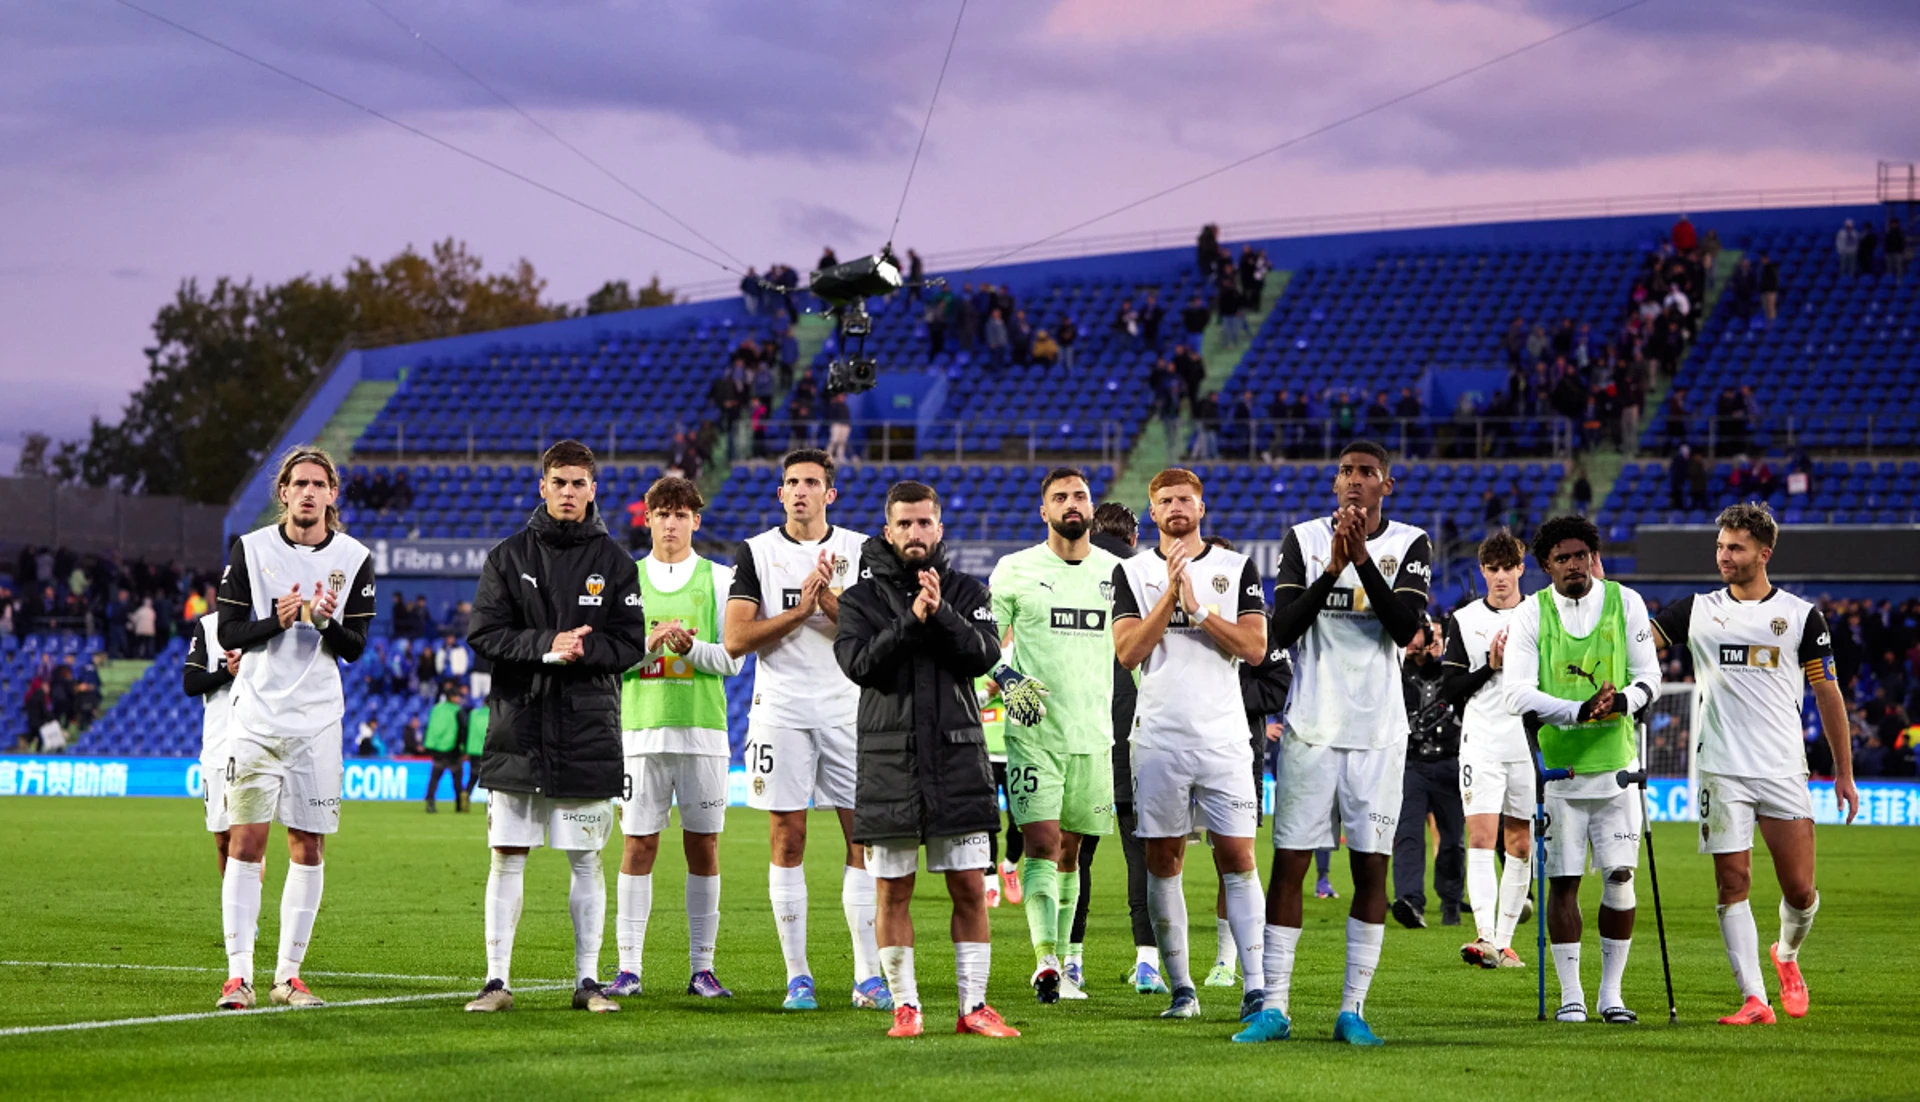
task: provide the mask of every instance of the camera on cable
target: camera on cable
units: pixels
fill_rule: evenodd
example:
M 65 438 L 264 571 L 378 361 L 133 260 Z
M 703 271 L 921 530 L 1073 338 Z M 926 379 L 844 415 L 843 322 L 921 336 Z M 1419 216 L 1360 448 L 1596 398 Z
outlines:
M 896 261 L 888 247 L 875 254 L 813 272 L 809 280 L 811 293 L 829 305 L 828 313 L 837 323 L 838 353 L 828 364 L 827 393 L 859 393 L 872 389 L 877 381 L 878 361 L 864 353 L 864 342 L 873 327 L 865 299 L 890 294 L 904 284 Z

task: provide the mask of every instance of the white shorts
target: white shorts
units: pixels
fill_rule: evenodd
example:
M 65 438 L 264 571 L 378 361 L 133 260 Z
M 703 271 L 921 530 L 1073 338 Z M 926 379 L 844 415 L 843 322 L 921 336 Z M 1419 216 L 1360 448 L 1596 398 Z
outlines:
M 617 812 L 612 800 L 558 800 L 537 794 L 491 791 L 487 805 L 488 846 L 498 848 L 532 848 L 544 846 L 563 851 L 592 851 L 601 849 L 614 831 Z
M 1283 743 L 1273 830 L 1274 848 L 1303 851 L 1332 847 L 1338 841 L 1333 826 L 1337 820 L 1353 853 L 1391 854 L 1403 793 L 1406 749 L 1404 741 L 1376 749 L 1345 749 L 1305 743 L 1289 731 Z
M 670 807 L 679 803 L 682 830 L 694 833 L 717 834 L 723 830 L 728 799 L 728 760 L 724 757 L 678 753 L 626 754 L 623 784 L 624 797 L 620 802 L 620 822 L 624 835 L 643 836 L 661 833 L 668 825 Z
M 1702 772 L 1699 778 L 1700 854 L 1736 853 L 1752 850 L 1757 818 L 1784 820 L 1812 819 L 1813 812 L 1806 774 L 1782 778 L 1752 778 L 1728 776 Z
M 329 835 L 338 831 L 343 777 L 341 726 L 336 722 L 313 734 L 283 736 L 256 732 L 243 726 L 235 716 L 229 723 L 224 800 L 231 826 L 277 822 L 293 830 Z
M 1503 814 L 1510 818 L 1530 821 L 1535 808 L 1535 771 L 1531 761 L 1505 762 L 1463 756 L 1460 760 L 1459 786 L 1464 812 L 1466 816 Z
M 203 803 L 207 831 L 215 833 L 225 833 L 231 828 L 231 821 L 226 795 L 226 776 L 231 760 L 230 755 L 217 748 L 213 753 L 205 755 L 200 759 L 200 773 L 203 790 Z
M 1641 790 L 1637 787 L 1626 788 L 1609 797 L 1569 798 L 1555 796 L 1555 784 L 1548 784 L 1544 804 L 1546 829 L 1543 840 L 1545 869 L 1548 877 L 1579 877 L 1585 873 L 1589 849 L 1594 869 L 1617 867 L 1637 868 L 1644 808 Z
M 1137 838 L 1183 838 L 1201 829 L 1229 837 L 1251 838 L 1258 832 L 1259 798 L 1254 789 L 1246 741 L 1232 744 L 1188 750 L 1171 750 L 1133 745 L 1131 751 Z
M 810 729 L 782 727 L 750 716 L 744 756 L 748 775 L 748 806 L 756 809 L 783 812 L 806 810 L 810 807 L 853 808 L 855 800 L 856 736 L 854 724 Z
M 925 842 L 927 873 L 937 873 L 987 869 L 990 865 L 988 833 L 981 832 L 965 835 L 934 836 Z M 916 874 L 921 845 L 912 838 L 882 841 L 865 847 L 865 866 L 873 876 L 880 879 L 896 879 Z

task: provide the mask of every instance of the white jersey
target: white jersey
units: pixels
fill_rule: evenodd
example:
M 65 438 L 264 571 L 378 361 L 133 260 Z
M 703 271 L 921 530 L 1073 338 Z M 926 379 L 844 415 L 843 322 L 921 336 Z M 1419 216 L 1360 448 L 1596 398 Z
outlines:
M 1162 750 L 1193 750 L 1229 745 L 1245 748 L 1249 731 L 1239 683 L 1239 658 L 1227 652 L 1176 606 L 1164 635 L 1141 664 L 1137 703 L 1130 740 L 1136 746 Z M 1211 614 L 1236 618 L 1249 612 L 1265 613 L 1264 592 L 1257 569 L 1246 555 L 1218 547 L 1209 547 L 1186 566 L 1198 600 Z M 1114 568 L 1113 620 L 1139 619 L 1160 600 L 1168 585 L 1164 552 L 1156 549 L 1121 561 Z
M 344 694 L 337 660 L 312 621 L 313 600 L 322 585 L 339 594 L 334 617 L 363 631 L 375 610 L 375 586 L 369 549 L 343 532 L 332 532 L 317 546 L 293 544 L 278 524 L 251 531 L 237 540 L 218 591 L 222 621 L 275 621 L 275 601 L 298 586 L 303 602 L 299 616 L 289 628 L 277 632 L 245 656 L 233 687 L 232 719 L 253 731 L 282 736 L 306 736 L 337 729 L 344 717 Z
M 1461 718 L 1461 757 L 1490 762 L 1510 763 L 1530 761 L 1523 720 L 1509 711 L 1498 681 L 1499 671 L 1488 669 L 1490 648 L 1495 637 L 1508 625 L 1518 607 L 1497 610 L 1482 598 L 1455 611 L 1446 629 L 1446 652 L 1442 664 L 1487 678 L 1468 699 Z
M 1725 588 L 1685 598 L 1662 609 L 1654 624 L 1668 646 L 1688 646 L 1703 700 L 1696 750 L 1700 772 L 1743 778 L 1796 778 L 1808 774 L 1801 714 L 1807 682 L 1834 679 L 1831 638 L 1821 610 L 1796 595 L 1775 588 L 1758 601 L 1740 601 Z
M 1295 673 L 1286 716 L 1288 729 L 1304 743 L 1347 749 L 1379 749 L 1407 739 L 1409 727 L 1401 675 L 1402 651 L 1374 612 L 1356 567 L 1350 563 L 1335 581 L 1313 623 L 1294 646 Z M 1386 519 L 1367 541 L 1368 557 L 1397 596 L 1413 593 L 1424 606 L 1431 578 L 1431 542 L 1423 529 Z M 1275 590 L 1306 589 L 1323 575 L 1332 555 L 1333 529 L 1330 518 L 1319 518 L 1293 526 L 1283 542 Z
M 798 629 L 758 651 L 751 716 L 783 728 L 812 729 L 850 725 L 856 721 L 859 690 L 843 673 L 833 652 L 836 624 L 818 609 Z M 797 541 L 781 526 L 745 540 L 737 549 L 729 600 L 755 603 L 764 619 L 798 606 L 802 583 L 815 569 L 821 551 L 831 553 L 835 576 L 830 589 L 837 596 L 856 579 L 861 548 L 868 536 L 831 526 L 819 541 Z
M 203 713 L 201 760 L 205 763 L 219 759 L 226 754 L 227 718 L 231 705 L 232 686 L 230 682 L 202 695 Z M 197 623 L 185 662 L 187 666 L 213 673 L 223 671 L 225 651 L 217 638 L 219 615 L 210 613 L 202 616 Z

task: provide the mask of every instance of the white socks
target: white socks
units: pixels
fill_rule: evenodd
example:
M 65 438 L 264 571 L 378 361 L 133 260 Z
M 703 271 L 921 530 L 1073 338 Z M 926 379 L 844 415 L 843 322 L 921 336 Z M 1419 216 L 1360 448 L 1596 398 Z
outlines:
M 499 979 L 507 987 L 511 988 L 510 971 L 515 934 L 522 909 L 526 854 L 505 854 L 493 851 L 485 898 L 485 926 L 487 973 L 489 979 Z
M 1164 964 L 1164 974 L 1171 989 L 1192 988 L 1187 945 L 1188 932 L 1187 909 L 1181 876 L 1163 878 L 1148 874 L 1147 907 Z
M 1262 936 L 1264 928 L 1265 902 L 1257 872 L 1226 873 L 1222 878 L 1228 917 L 1224 923 L 1227 940 L 1237 943 L 1237 953 L 1243 978 L 1243 991 L 1248 992 L 1262 991 L 1265 987 Z
M 653 899 L 652 878 L 650 874 L 637 876 L 623 873 L 618 873 L 616 891 L 616 938 L 619 970 L 642 976 L 645 940 Z M 691 886 L 688 901 L 691 913 Z
M 1381 955 L 1385 932 L 1385 924 L 1370 924 L 1349 916 L 1347 922 L 1346 975 L 1343 988 L 1341 1010 L 1364 1017 L 1363 1006 Z
M 896 1006 L 921 1007 L 915 974 L 912 947 L 898 946 L 885 946 L 877 951 L 883 975 L 893 996 Z
M 323 863 L 311 866 L 290 864 L 283 890 L 279 951 L 275 975 L 275 984 L 297 977 L 309 944 L 318 908 L 323 894 L 324 867 Z M 259 890 L 256 884 L 254 899 L 256 915 L 259 905 Z
M 689 951 L 690 975 L 709 970 L 713 967 L 719 920 L 720 876 L 698 876 L 690 874 L 686 878 L 685 903 L 689 927 Z
M 245 978 L 251 985 L 253 974 L 256 931 L 261 904 L 263 862 L 244 862 L 230 858 L 224 872 L 221 895 L 224 938 L 229 964 L 229 977 Z
M 1160 971 L 1160 956 L 1157 946 L 1136 946 L 1136 964 L 1147 964 L 1153 967 L 1156 971 Z
M 571 866 L 569 906 L 574 931 L 576 981 L 597 980 L 598 959 L 602 945 L 605 911 L 605 886 L 599 850 L 569 851 L 567 855 Z
M 1268 924 L 1264 927 L 1263 944 L 1263 974 L 1265 985 L 1265 1004 L 1268 1008 L 1277 1009 L 1284 1015 L 1288 1013 L 1291 976 L 1302 928 Z
M 991 945 L 987 942 L 955 942 L 956 976 L 959 999 L 959 1015 L 964 1016 L 984 1004 L 990 967 Z
M 1569 943 L 1549 943 L 1556 974 L 1561 984 L 1561 1005 L 1579 1005 L 1584 1009 L 1586 1004 L 1580 973 L 1581 946 L 1579 942 Z
M 1533 884 L 1533 868 L 1530 860 L 1508 858 L 1499 881 L 1499 910 L 1493 943 L 1498 950 L 1511 948 L 1514 932 L 1525 909 Z M 1479 922 L 1479 904 L 1474 902 L 1476 922 Z
M 1505 909 L 1495 899 L 1505 902 L 1496 870 L 1496 856 L 1494 850 L 1470 848 L 1466 852 L 1466 888 L 1479 939 L 1498 946 L 1495 918 Z M 1510 860 L 1507 867 L 1511 869 L 1515 862 Z
M 1230 919 L 1216 918 L 1216 946 L 1215 963 L 1233 962 L 1237 955 L 1237 947 Z
M 874 878 L 868 870 L 848 865 L 843 867 L 842 906 L 852 940 L 855 985 L 879 974 L 877 937 L 875 925 L 877 910 L 877 890 Z
M 1767 997 L 1761 974 L 1757 929 L 1749 899 L 1734 904 L 1716 906 L 1719 924 L 1730 963 L 1736 983 L 1743 997 L 1757 997 L 1765 1001 Z
M 1799 950 L 1809 932 L 1815 915 L 1819 908 L 1819 897 L 1817 891 L 1811 906 L 1803 910 L 1790 906 L 1783 897 L 1779 907 L 1781 927 L 1777 952 L 1779 960 L 1786 962 L 1796 961 Z
M 1621 984 L 1631 945 L 1631 939 L 1610 939 L 1603 936 L 1600 941 L 1602 954 L 1602 974 L 1596 1009 L 1603 1010 L 1624 1005 L 1621 990 Z
M 808 895 L 804 868 L 799 866 L 790 868 L 769 865 L 769 892 L 779 942 L 786 966 L 788 980 L 811 974 L 806 956 Z

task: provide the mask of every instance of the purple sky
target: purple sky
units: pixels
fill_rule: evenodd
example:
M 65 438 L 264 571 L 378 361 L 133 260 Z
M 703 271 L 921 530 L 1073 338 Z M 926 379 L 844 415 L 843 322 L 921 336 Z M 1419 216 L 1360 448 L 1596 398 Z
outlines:
M 486 169 L 106 0 L 11 6 L 0 31 L 0 471 L 11 471 L 23 430 L 78 436 L 95 412 L 112 419 L 144 373 L 150 319 L 182 278 L 338 272 L 354 254 L 378 258 L 449 235 L 466 239 L 495 269 L 524 255 L 548 278 L 551 297 L 578 301 L 608 277 L 700 283 L 726 272 Z M 1090 234 L 1442 204 L 1871 182 L 1876 159 L 1919 159 L 1920 4 L 1899 1 L 1656 0 L 1603 25 L 1097 226 Z M 897 241 L 924 253 L 1030 240 L 1617 6 L 1618 0 L 1350 0 L 1314 4 L 1231 0 L 972 0 Z M 749 263 L 809 266 L 825 242 L 850 255 L 883 241 L 956 8 L 952 3 L 608 2 L 601 0 L 379 0 L 428 40 L 673 213 Z M 137 0 L 156 11 L 701 251 L 711 251 L 511 113 L 364 1 L 251 4 Z

